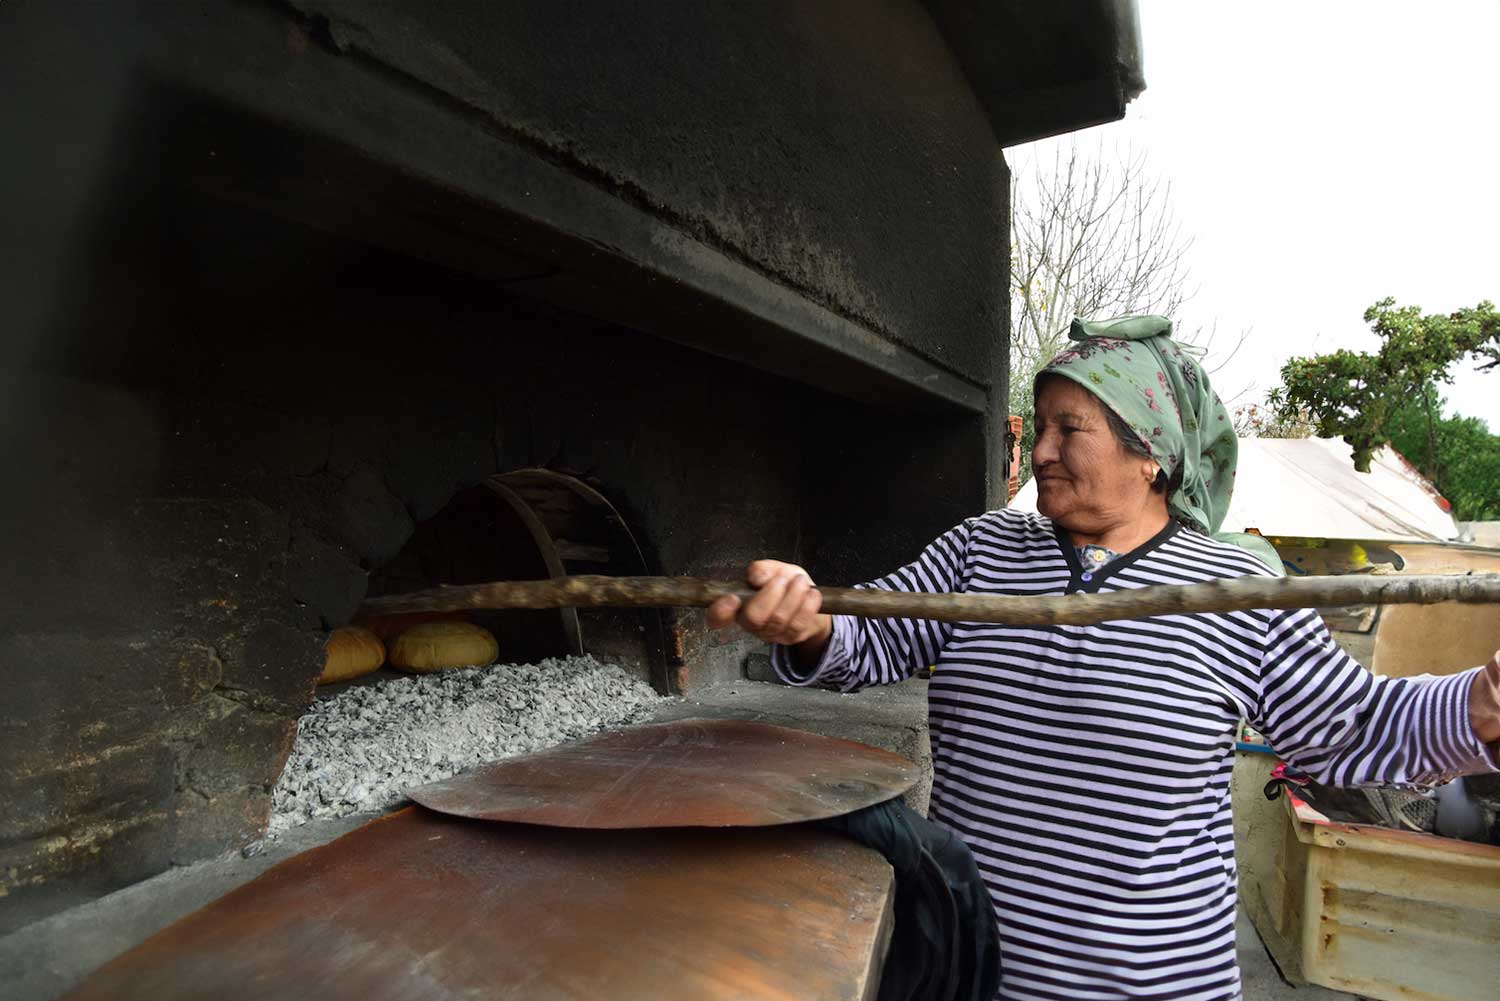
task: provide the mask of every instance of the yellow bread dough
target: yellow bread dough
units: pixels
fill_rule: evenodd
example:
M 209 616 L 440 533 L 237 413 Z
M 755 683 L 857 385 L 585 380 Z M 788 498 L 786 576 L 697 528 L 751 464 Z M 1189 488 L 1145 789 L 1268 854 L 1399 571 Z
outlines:
M 436 621 L 418 624 L 399 634 L 391 645 L 389 658 L 392 666 L 407 672 L 426 673 L 455 668 L 490 665 L 498 655 L 498 642 L 488 630 L 470 623 L 454 621 Z
M 360 627 L 346 626 L 333 630 L 326 643 L 325 663 L 317 684 L 325 684 L 349 680 L 375 671 L 385 662 L 386 649 L 379 637 L 369 630 Z
M 422 612 L 400 613 L 358 617 L 350 624 L 370 630 L 389 647 L 397 636 L 415 626 L 423 623 L 437 621 L 467 621 L 467 615 L 461 611 L 445 611 L 441 612 Z

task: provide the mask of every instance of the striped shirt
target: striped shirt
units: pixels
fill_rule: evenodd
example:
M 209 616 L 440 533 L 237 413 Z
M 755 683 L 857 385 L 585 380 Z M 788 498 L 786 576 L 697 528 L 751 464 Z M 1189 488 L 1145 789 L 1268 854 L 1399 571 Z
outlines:
M 815 668 L 802 668 L 789 650 L 777 649 L 774 661 L 783 681 L 845 689 L 902 680 L 931 664 L 937 669 L 929 688 L 930 735 L 935 766 L 930 815 L 962 836 L 975 854 L 997 909 L 1004 967 L 1000 998 L 1069 1001 L 1126 998 L 1233 999 L 1240 997 L 1234 942 L 1236 883 L 1230 792 L 1234 733 L 1242 716 L 1270 738 L 1280 755 L 1326 784 L 1429 783 L 1494 766 L 1467 722 L 1472 673 L 1417 679 L 1376 679 L 1340 649 L 1312 609 L 1167 615 L 1088 626 L 1019 627 L 835 616 L 829 647 Z M 1000 510 L 969 519 L 934 542 L 915 562 L 865 587 L 906 591 L 1057 595 L 1273 574 L 1257 557 L 1172 523 L 1147 543 L 1098 569 L 1083 569 L 1067 534 L 1039 515 Z

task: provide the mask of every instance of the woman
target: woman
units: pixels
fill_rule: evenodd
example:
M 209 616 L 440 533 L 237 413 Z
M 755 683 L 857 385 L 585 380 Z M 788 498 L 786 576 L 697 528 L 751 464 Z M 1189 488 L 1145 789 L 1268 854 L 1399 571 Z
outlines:
M 974 851 L 998 914 L 1003 960 L 1002 999 L 1237 998 L 1235 872 L 1229 792 L 1234 731 L 1242 716 L 1267 735 L 1281 755 L 1325 784 L 1436 783 L 1456 774 L 1496 769 L 1488 742 L 1500 740 L 1500 661 L 1446 678 L 1376 679 L 1341 651 L 1312 609 L 1173 615 L 1079 627 L 1016 627 L 822 615 L 809 575 L 794 565 L 762 560 L 750 566 L 751 601 L 725 598 L 710 609 L 710 626 L 734 622 L 777 646 L 775 660 L 784 681 L 844 689 L 900 680 L 935 663 L 928 701 L 935 772 L 930 817 L 956 831 Z M 1036 440 L 1032 459 L 1041 516 L 998 510 L 969 519 L 937 540 L 914 562 L 868 587 L 914 591 L 1052 595 L 1274 574 L 1275 550 L 1255 536 L 1214 536 L 1228 507 L 1238 446 L 1228 418 L 1199 364 L 1170 339 L 1170 322 L 1161 317 L 1132 317 L 1104 323 L 1073 322 L 1074 346 L 1050 362 L 1035 382 Z

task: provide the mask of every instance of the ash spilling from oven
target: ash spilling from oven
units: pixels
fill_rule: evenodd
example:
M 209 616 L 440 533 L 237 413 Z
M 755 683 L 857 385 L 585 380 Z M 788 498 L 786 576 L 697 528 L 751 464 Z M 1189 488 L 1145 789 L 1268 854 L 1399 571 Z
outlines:
M 475 765 L 548 748 L 614 726 L 639 721 L 665 701 L 645 681 L 586 656 L 549 659 L 533 665 L 501 665 L 390 679 L 375 685 L 352 687 L 315 702 L 300 720 L 293 750 L 274 790 L 269 830 L 272 835 L 312 820 L 385 809 L 405 800 L 405 790 L 449 777 Z

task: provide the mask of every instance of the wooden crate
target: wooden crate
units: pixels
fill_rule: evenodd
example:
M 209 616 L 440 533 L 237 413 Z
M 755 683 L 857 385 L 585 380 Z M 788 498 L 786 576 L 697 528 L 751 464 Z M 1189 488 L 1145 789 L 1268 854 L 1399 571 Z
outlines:
M 1472 844 L 1430 835 L 1333 822 L 1300 798 L 1285 795 L 1272 804 L 1259 796 L 1274 759 L 1267 755 L 1241 754 L 1236 763 L 1236 821 L 1242 902 L 1282 972 L 1293 983 L 1312 983 L 1385 1001 L 1493 1001 L 1500 996 L 1500 847 Z

